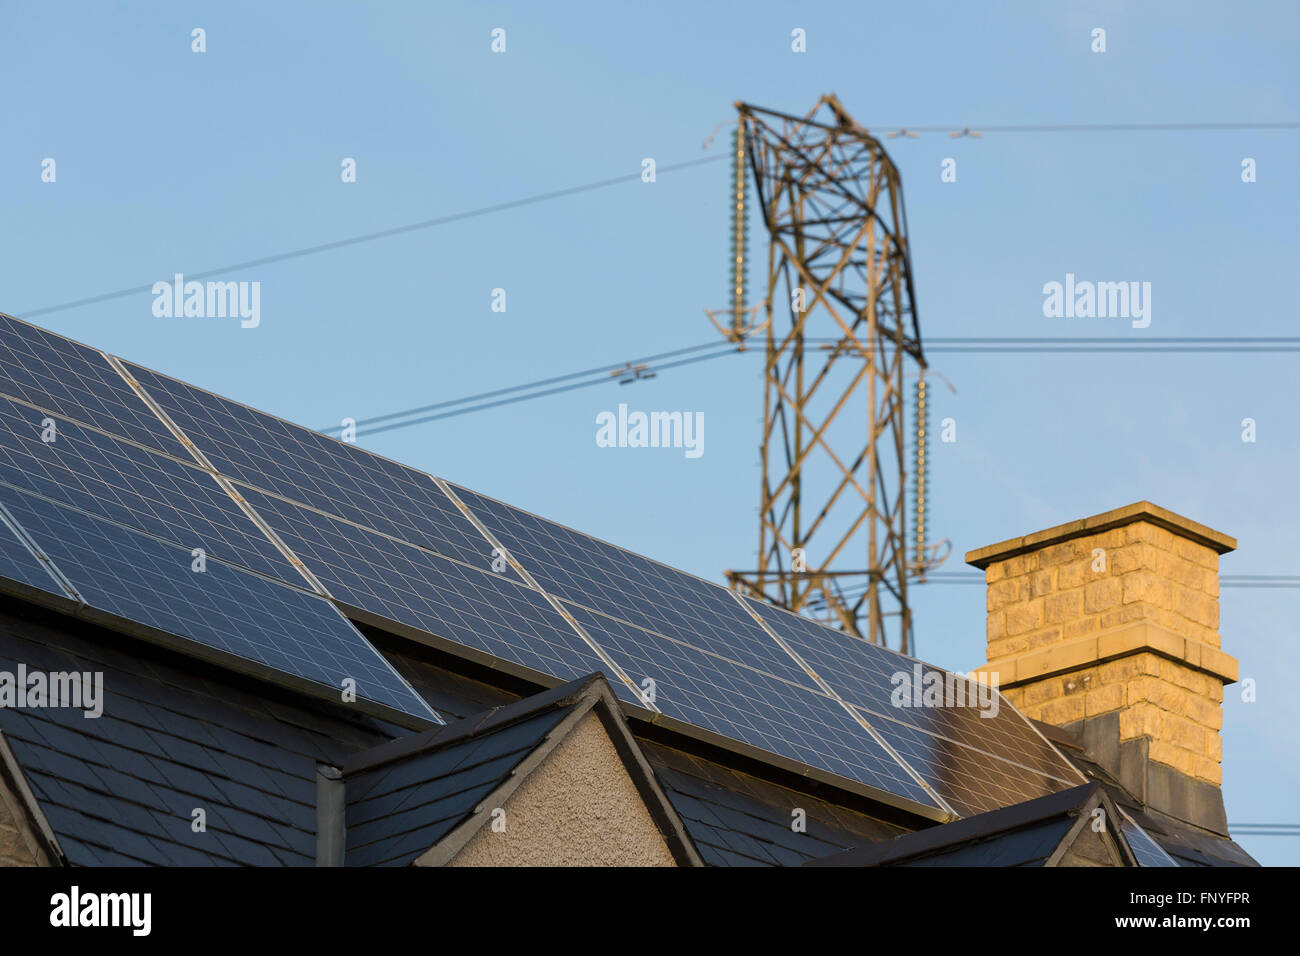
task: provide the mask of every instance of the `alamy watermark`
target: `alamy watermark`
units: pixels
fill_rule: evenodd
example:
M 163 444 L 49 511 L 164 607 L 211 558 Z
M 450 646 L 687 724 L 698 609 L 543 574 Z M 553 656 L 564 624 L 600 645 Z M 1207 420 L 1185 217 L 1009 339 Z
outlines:
M 67 893 L 57 893 L 51 896 L 50 926 L 57 928 L 128 928 L 135 937 L 149 936 L 151 931 L 152 894 L 147 892 L 81 892 L 79 885 L 72 885 Z
M 240 317 L 242 328 L 256 328 L 260 323 L 260 281 L 220 282 L 185 281 L 183 274 L 176 273 L 172 282 L 160 281 L 154 284 L 151 291 L 154 296 L 152 312 L 156 318 L 211 318 Z
M 1056 281 L 1047 282 L 1042 288 L 1044 296 L 1043 315 L 1049 318 L 1129 318 L 1133 328 L 1147 328 L 1151 322 L 1151 282 L 1126 281 L 1106 282 L 1076 281 L 1074 273 L 1067 273 L 1064 284 Z
M 25 664 L 20 663 L 16 672 L 0 671 L 0 708 L 26 709 L 67 708 L 83 710 L 86 719 L 97 719 L 103 714 L 103 672 L 59 672 L 29 671 Z
M 704 413 L 655 411 L 648 413 L 640 411 L 628 412 L 627 404 L 619 404 L 617 413 L 606 411 L 598 413 L 595 420 L 597 426 L 596 441 L 597 447 L 658 448 L 682 448 L 687 459 L 698 459 L 704 452 Z
M 979 710 L 982 718 L 997 717 L 1000 705 L 997 673 L 981 672 L 978 679 L 974 676 L 934 669 L 926 671 L 919 662 L 909 671 L 897 671 L 891 675 L 890 681 L 894 686 L 890 699 L 891 705 L 900 708 L 970 707 Z

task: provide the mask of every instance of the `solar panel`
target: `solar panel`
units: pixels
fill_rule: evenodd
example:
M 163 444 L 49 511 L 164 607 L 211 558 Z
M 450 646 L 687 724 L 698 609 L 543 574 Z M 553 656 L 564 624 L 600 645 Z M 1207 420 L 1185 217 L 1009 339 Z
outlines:
M 187 460 L 189 454 L 99 352 L 0 313 L 0 392 L 45 409 L 60 418 L 76 420 Z
M 647 677 L 654 681 L 654 703 L 664 714 L 764 750 L 930 806 L 938 806 L 933 799 L 881 745 L 838 702 L 806 687 L 790 684 L 768 674 L 575 605 L 566 605 L 572 615 L 639 687 Z
M 623 684 L 539 592 L 489 571 L 482 571 L 251 489 L 245 493 L 253 507 L 354 618 L 368 615 L 522 666 L 539 673 L 568 680 L 602 670 L 621 693 Z
M 224 476 L 479 568 L 490 569 L 493 558 L 491 545 L 440 490 L 430 476 L 170 378 L 128 363 L 128 370 L 172 420 Z M 507 564 L 502 573 L 513 578 L 516 574 Z
M 0 499 L 18 522 L 76 588 L 90 608 L 152 630 L 145 636 L 166 635 L 228 662 L 233 658 L 289 674 L 315 685 L 319 693 L 341 694 L 345 678 L 355 681 L 356 696 L 428 720 L 440 720 L 363 637 L 327 600 L 211 559 L 201 573 L 193 571 L 188 550 L 50 501 L 5 487 L 0 489 Z
M 722 588 L 455 485 L 452 489 L 544 588 L 577 608 L 599 611 L 603 636 L 596 641 L 622 665 L 622 654 L 636 654 L 636 642 L 668 638 L 688 648 L 687 653 L 704 652 L 710 666 L 721 660 L 750 669 L 744 672 L 755 679 L 777 678 L 803 693 L 825 698 L 812 677 Z M 1060 790 L 1077 780 L 1077 774 L 1009 704 L 993 718 L 981 717 L 978 707 L 892 707 L 893 675 L 903 670 L 914 679 L 913 665 L 943 677 L 945 672 L 756 601 L 747 602 L 760 616 L 843 700 L 858 706 L 862 717 L 900 751 L 921 777 L 962 813 L 980 812 Z M 972 777 L 949 786 L 956 765 Z M 961 681 L 974 704 L 975 684 Z M 729 733 L 761 747 L 764 742 Z M 581 622 L 591 619 L 573 610 Z
M 50 572 L 44 562 L 36 557 L 19 538 L 16 530 L 7 526 L 7 520 L 0 514 L 0 577 L 63 597 L 67 597 L 63 589 Z
M 873 714 L 863 714 L 864 718 L 895 752 L 960 815 L 969 816 L 1008 806 L 1069 788 L 1073 784 L 1040 774 L 987 753 L 923 731 L 913 726 Z
M 454 485 L 453 491 L 545 590 L 566 601 L 593 610 L 794 683 L 815 686 L 804 670 L 763 630 L 726 589 L 657 562 Z
M 1125 815 L 1121 823 L 1121 830 L 1141 867 L 1178 867 L 1179 865 L 1145 830 Z
M 750 607 L 845 700 L 862 710 L 875 727 L 874 717 L 882 717 L 908 725 L 1003 760 L 1018 764 L 1061 782 L 1045 793 L 1078 783 L 1080 774 L 999 694 L 997 712 L 991 718 L 992 708 L 980 707 L 976 683 L 777 608 L 747 599 Z M 942 706 L 924 705 L 923 688 L 933 680 L 942 689 L 950 685 L 955 695 Z
M 201 547 L 208 554 L 297 585 L 302 579 L 270 541 L 238 507 L 209 474 L 164 456 L 63 420 L 57 420 L 57 437 L 51 442 L 42 441 L 40 413 L 0 397 L 0 482 L 49 498 L 193 550 Z

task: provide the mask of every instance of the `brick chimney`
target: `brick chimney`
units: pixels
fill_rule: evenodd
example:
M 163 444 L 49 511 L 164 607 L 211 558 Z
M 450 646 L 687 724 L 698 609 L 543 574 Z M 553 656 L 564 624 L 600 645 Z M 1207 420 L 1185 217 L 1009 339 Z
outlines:
M 1148 805 L 1199 825 L 1226 832 L 1219 786 L 1223 687 L 1237 680 L 1237 660 L 1220 650 L 1218 556 L 1236 549 L 1235 539 L 1145 501 L 973 551 L 965 561 L 987 573 L 987 664 L 979 671 L 994 672 L 1007 698 L 1027 716 L 1069 731 L 1133 794 Z

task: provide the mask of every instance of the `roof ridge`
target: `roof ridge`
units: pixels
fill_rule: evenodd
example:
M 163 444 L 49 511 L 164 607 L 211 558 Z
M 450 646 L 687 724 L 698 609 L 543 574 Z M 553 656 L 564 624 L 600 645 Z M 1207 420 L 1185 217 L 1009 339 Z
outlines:
M 501 730 L 547 711 L 571 705 L 585 698 L 593 700 L 600 695 L 591 693 L 592 685 L 606 680 L 600 672 L 593 673 L 505 705 L 500 705 L 447 724 L 396 739 L 350 755 L 341 768 L 345 777 L 375 769 L 381 766 L 467 740 L 476 736 Z

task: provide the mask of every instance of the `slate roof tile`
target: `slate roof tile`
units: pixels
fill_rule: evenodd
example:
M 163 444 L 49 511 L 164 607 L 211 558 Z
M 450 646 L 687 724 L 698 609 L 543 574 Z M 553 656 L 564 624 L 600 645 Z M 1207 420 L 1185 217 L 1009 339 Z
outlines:
M 331 719 L 315 703 L 302 707 L 301 725 L 317 727 L 314 735 L 281 719 L 295 709 L 293 693 L 260 685 L 262 697 L 248 692 L 249 679 L 224 676 L 218 669 L 136 644 L 139 660 L 169 659 L 162 666 L 139 667 L 134 674 L 106 671 L 105 714 L 92 720 L 71 709 L 22 710 L 0 709 L 0 726 L 72 865 L 179 864 L 311 865 L 315 848 L 315 758 L 320 742 L 338 729 L 340 738 L 373 746 L 388 738 L 378 733 L 370 737 L 350 714 Z M 93 644 L 63 629 L 9 618 L 0 606 L 0 659 L 54 661 L 62 669 L 80 671 L 103 669 L 102 660 L 139 661 L 117 652 L 99 653 Z M 192 832 L 192 812 L 197 806 L 209 812 L 207 833 Z M 273 716 L 264 701 L 279 697 L 279 716 Z M 230 701 L 260 702 L 260 709 L 237 706 Z M 218 714 L 229 723 L 211 723 Z
M 231 833 L 210 829 L 213 838 L 225 847 L 227 856 L 245 865 L 260 866 L 272 866 L 279 865 L 279 859 L 264 845 Z

